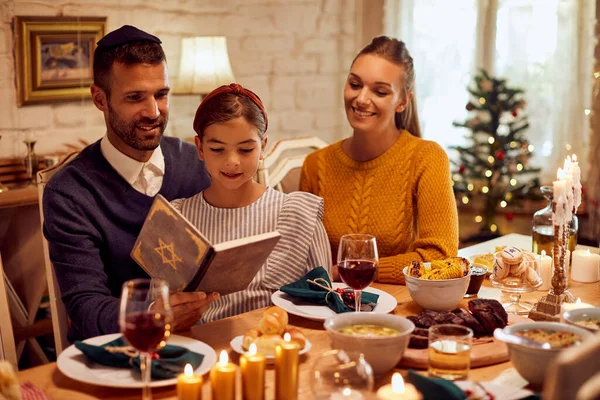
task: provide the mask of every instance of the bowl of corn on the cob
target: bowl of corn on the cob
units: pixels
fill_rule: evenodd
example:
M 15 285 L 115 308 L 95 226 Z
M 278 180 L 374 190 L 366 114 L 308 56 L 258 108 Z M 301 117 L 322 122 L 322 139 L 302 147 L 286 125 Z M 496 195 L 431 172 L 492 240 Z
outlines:
M 417 304 L 423 308 L 438 311 L 446 311 L 455 308 L 462 299 L 466 292 L 470 281 L 471 274 L 469 261 L 460 257 L 452 257 L 444 260 L 437 260 L 430 262 L 413 262 L 411 266 L 407 266 L 403 270 L 405 277 L 406 285 L 412 298 Z

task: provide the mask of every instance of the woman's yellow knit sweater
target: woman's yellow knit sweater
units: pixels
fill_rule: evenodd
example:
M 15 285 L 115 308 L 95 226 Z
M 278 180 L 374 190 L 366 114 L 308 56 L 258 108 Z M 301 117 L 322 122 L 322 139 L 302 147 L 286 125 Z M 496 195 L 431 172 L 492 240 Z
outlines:
M 358 162 L 351 159 L 342 151 L 341 141 L 310 154 L 306 159 L 302 169 L 300 189 L 324 197 L 324 224 L 331 244 L 333 259 L 337 260 L 337 252 L 340 236 L 349 233 L 369 233 L 376 237 L 380 257 L 378 275 L 378 282 L 405 283 L 402 269 L 414 260 L 426 261 L 455 256 L 458 249 L 458 223 L 457 210 L 450 181 L 449 160 L 443 149 L 436 143 L 415 137 L 403 130 L 396 143 L 387 151 L 376 159 L 365 162 Z

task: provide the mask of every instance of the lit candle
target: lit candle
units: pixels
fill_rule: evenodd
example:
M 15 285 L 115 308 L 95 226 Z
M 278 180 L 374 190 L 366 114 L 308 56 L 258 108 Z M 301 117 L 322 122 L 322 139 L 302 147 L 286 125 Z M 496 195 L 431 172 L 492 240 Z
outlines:
M 587 308 L 594 307 L 590 304 L 582 302 L 580 298 L 579 297 L 575 303 L 568 303 L 564 302 L 561 304 L 560 317 L 560 322 L 565 322 L 563 316 L 566 311 L 571 310 L 583 308 Z
M 386 385 L 382 387 L 377 391 L 377 395 L 378 399 L 383 400 L 421 400 L 422 396 L 411 383 L 405 384 L 401 374 L 396 372 L 393 375 L 391 383 Z
M 540 276 L 543 281 L 541 286 L 537 289 L 540 291 L 546 291 L 550 289 L 551 285 L 551 280 L 553 273 L 553 269 L 552 258 L 546 254 L 545 250 L 542 250 L 540 257 Z
M 597 282 L 600 278 L 599 274 L 600 262 L 600 254 L 591 253 L 589 249 L 585 250 L 575 250 L 572 255 L 571 279 L 575 281 L 588 283 Z
M 242 395 L 244 400 L 264 400 L 265 360 L 265 356 L 257 352 L 257 347 L 255 343 L 252 343 L 248 352 L 240 357 L 240 366 L 242 377 Z
M 347 387 L 342 389 L 335 392 L 331 393 L 329 400 L 364 400 L 365 398 L 361 393 L 357 391 Z
M 275 399 L 296 400 L 298 397 L 298 366 L 300 346 L 295 341 L 291 342 L 291 337 L 289 333 L 285 333 L 284 337 L 284 341 L 276 345 L 275 352 Z
M 178 400 L 202 400 L 202 392 L 203 378 L 199 375 L 195 375 L 193 369 L 192 365 L 188 363 L 184 369 L 184 373 L 179 375 L 177 378 L 177 396 Z
M 233 363 L 229 363 L 227 352 L 224 350 L 220 352 L 219 361 L 213 367 L 210 372 L 210 378 L 212 389 L 212 400 L 235 400 L 235 388 L 237 368 Z
M 564 175 L 563 170 L 559 168 L 557 174 L 558 180 L 553 181 L 553 202 L 556 203 L 556 209 L 553 213 L 553 225 L 562 225 L 567 222 L 565 214 L 566 190 L 566 183 L 564 179 Z

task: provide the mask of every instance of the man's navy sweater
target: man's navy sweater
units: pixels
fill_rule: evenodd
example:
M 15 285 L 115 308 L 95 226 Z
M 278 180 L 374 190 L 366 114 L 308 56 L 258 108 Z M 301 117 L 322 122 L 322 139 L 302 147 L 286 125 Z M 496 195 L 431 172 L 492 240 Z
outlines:
M 45 220 L 43 230 L 49 244 L 50 255 L 71 324 L 69 331 L 69 340 L 86 338 L 119 331 L 118 323 L 119 299 L 122 284 L 129 279 L 149 277 L 144 270 L 135 263 L 129 255 L 154 198 L 138 192 L 114 170 L 102 154 L 99 140 L 83 150 L 74 160 L 58 171 L 44 189 L 43 206 Z M 168 200 L 193 196 L 210 185 L 210 179 L 193 146 L 176 138 L 162 137 L 161 144 L 165 165 L 165 172 L 159 193 Z

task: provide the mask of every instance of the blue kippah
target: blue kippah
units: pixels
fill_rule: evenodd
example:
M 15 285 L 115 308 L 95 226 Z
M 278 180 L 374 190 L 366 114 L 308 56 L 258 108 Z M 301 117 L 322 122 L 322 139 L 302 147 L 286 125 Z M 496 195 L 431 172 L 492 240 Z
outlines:
M 97 42 L 97 46 L 108 47 L 114 47 L 121 46 L 129 42 L 146 41 L 150 41 L 159 44 L 163 43 L 156 36 L 149 34 L 133 26 L 125 25 L 120 28 L 109 33 Z

